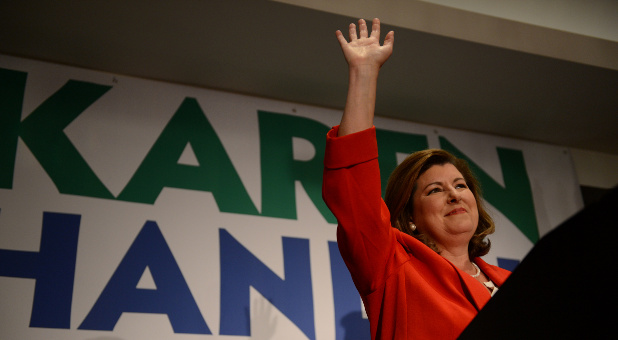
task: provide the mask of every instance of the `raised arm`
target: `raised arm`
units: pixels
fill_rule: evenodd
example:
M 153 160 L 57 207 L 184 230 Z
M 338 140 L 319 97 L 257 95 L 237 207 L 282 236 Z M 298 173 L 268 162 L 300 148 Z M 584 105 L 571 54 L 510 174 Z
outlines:
M 392 53 L 394 41 L 394 32 L 390 31 L 385 37 L 384 44 L 380 46 L 380 19 L 374 18 L 370 33 L 364 19 L 359 19 L 359 32 L 357 36 L 356 24 L 351 23 L 349 27 L 349 43 L 338 29 L 336 34 L 349 68 L 349 85 L 346 103 L 339 129 L 339 136 L 357 132 L 372 127 L 375 107 L 377 82 L 379 70 Z

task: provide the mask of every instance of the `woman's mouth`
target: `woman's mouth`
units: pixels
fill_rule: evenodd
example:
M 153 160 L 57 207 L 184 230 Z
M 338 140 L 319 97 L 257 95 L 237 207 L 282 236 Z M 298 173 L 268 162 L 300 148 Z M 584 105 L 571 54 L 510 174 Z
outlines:
M 458 208 L 451 211 L 447 214 L 444 216 L 448 216 L 458 214 L 465 213 L 468 211 L 464 208 Z

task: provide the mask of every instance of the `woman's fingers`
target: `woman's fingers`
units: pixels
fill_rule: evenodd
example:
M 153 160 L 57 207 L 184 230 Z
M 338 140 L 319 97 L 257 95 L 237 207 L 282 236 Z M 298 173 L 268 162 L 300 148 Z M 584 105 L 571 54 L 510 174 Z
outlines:
M 343 45 L 347 44 L 347 42 L 343 34 L 340 30 L 338 30 L 334 33 L 336 33 L 336 36 L 340 44 Z
M 357 40 L 356 25 L 353 23 L 352 22 L 349 26 L 349 36 L 350 42 Z
M 371 36 L 379 39 L 380 35 L 380 22 L 378 18 L 374 18 L 372 24 L 372 29 Z
M 373 37 L 379 40 L 380 36 L 380 21 L 378 18 L 374 18 L 372 22 L 371 32 L 369 32 L 365 19 L 359 19 L 358 25 L 358 33 L 356 29 L 356 24 L 352 23 L 349 26 L 349 36 L 350 42 L 354 41 L 358 39 Z
M 364 19 L 360 19 L 359 22 L 360 39 L 361 38 L 367 38 L 368 36 L 368 32 L 366 23 Z
M 384 46 L 392 46 L 394 43 L 394 31 L 390 31 L 386 36 L 384 42 Z
M 354 23 L 350 23 L 348 32 L 349 38 L 349 42 L 355 41 L 359 39 L 373 37 L 379 40 L 380 36 L 380 22 L 378 18 L 374 18 L 372 22 L 372 26 L 371 33 L 369 33 L 367 25 L 364 19 L 359 19 L 359 29 L 357 33 L 357 28 Z M 337 38 L 339 39 L 344 38 L 337 33 Z

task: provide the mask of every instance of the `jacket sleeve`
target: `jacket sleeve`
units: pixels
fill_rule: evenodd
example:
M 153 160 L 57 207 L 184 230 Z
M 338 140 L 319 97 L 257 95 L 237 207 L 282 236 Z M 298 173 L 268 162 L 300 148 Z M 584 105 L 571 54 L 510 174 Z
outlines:
M 392 258 L 396 242 L 395 229 L 390 226 L 390 215 L 381 195 L 381 187 L 375 127 L 341 137 L 337 137 L 338 127 L 334 127 L 327 135 L 323 184 L 323 197 L 327 205 L 338 220 L 337 238 L 339 249 L 359 292 L 368 294 L 384 283 L 388 269 L 388 261 Z

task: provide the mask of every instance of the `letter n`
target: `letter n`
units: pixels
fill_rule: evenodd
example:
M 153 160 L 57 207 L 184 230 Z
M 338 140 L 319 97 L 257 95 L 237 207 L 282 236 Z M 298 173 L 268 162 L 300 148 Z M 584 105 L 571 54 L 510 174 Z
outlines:
M 293 322 L 309 339 L 315 339 L 314 313 L 308 240 L 282 237 L 283 248 L 285 279 L 280 278 L 228 233 L 225 229 L 220 229 L 221 275 L 221 312 L 220 335 L 250 336 L 251 331 L 249 315 L 250 305 L 250 287 L 254 287 L 258 291 Z

